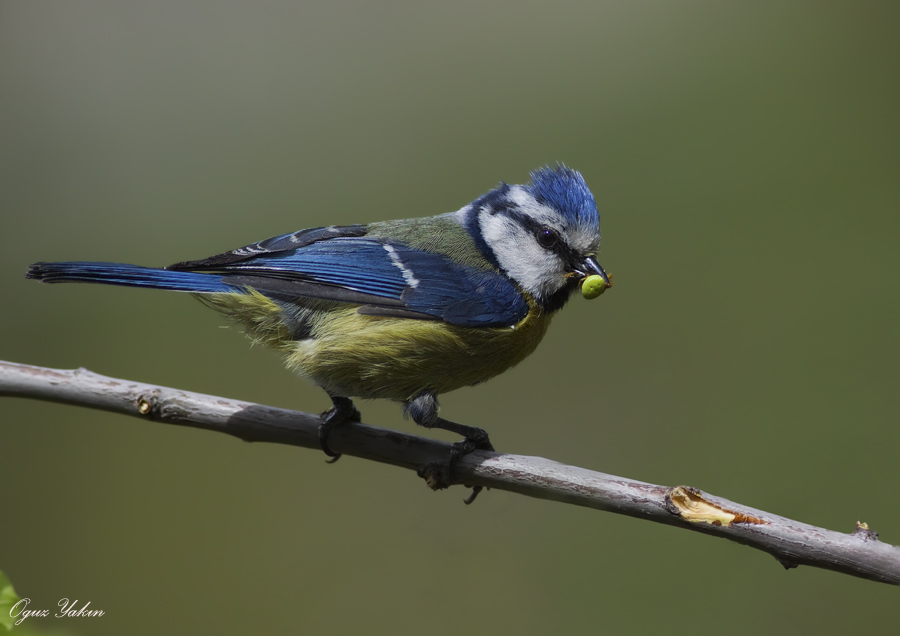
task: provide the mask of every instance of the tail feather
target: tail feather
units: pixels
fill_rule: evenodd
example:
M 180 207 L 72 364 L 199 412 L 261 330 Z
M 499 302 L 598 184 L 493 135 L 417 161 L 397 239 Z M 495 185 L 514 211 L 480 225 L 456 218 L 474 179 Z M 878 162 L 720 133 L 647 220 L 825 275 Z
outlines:
M 115 263 L 91 262 L 55 262 L 51 263 L 39 262 L 30 266 L 26 274 L 26 278 L 39 280 L 46 283 L 77 282 L 105 284 L 199 293 L 232 292 L 243 291 L 239 288 L 223 283 L 221 275 L 170 270 Z

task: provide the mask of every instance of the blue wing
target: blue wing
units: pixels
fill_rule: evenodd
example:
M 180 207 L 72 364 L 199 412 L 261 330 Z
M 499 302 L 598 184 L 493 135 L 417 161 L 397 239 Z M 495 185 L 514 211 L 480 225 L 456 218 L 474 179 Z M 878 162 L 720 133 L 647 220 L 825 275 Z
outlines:
M 501 274 L 460 265 L 441 255 L 416 250 L 403 245 L 358 237 L 340 237 L 318 241 L 300 248 L 269 253 L 263 252 L 228 264 L 204 266 L 223 273 L 222 282 L 237 287 L 247 285 L 267 294 L 283 298 L 298 296 L 363 304 L 362 313 L 436 319 L 467 327 L 513 325 L 528 315 L 528 305 L 514 285 Z
M 26 276 L 48 282 L 86 282 L 202 293 L 239 292 L 249 287 L 283 302 L 300 301 L 307 298 L 358 304 L 363 314 L 438 320 L 465 327 L 512 326 L 524 318 L 530 308 L 514 284 L 502 274 L 461 265 L 442 255 L 417 250 L 401 244 L 366 238 L 367 226 L 342 226 L 311 229 L 275 237 L 202 260 L 179 263 L 163 269 L 148 268 L 125 264 L 82 262 L 35 263 Z

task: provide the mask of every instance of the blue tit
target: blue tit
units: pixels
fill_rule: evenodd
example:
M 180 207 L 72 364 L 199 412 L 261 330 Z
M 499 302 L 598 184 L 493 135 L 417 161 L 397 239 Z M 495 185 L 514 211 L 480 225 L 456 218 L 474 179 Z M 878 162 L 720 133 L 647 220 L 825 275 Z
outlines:
M 319 433 L 322 448 L 330 457 L 338 456 L 328 447 L 328 431 L 344 422 L 361 418 L 350 398 L 384 398 L 402 403 L 405 415 L 426 428 L 443 428 L 465 438 L 451 447 L 450 471 L 459 457 L 476 449 L 493 450 L 486 431 L 439 418 L 437 395 L 487 380 L 516 365 L 535 350 L 555 314 L 588 276 L 609 286 L 609 279 L 595 259 L 600 241 L 599 217 L 593 196 L 580 173 L 564 166 L 533 171 L 529 185 L 501 185 L 455 212 L 423 218 L 308 229 L 268 239 L 204 259 L 178 263 L 161 269 L 114 263 L 82 262 L 34 263 L 26 276 L 46 283 L 85 282 L 188 292 L 242 326 L 252 340 L 283 351 L 289 368 L 326 390 L 334 407 L 324 414 Z

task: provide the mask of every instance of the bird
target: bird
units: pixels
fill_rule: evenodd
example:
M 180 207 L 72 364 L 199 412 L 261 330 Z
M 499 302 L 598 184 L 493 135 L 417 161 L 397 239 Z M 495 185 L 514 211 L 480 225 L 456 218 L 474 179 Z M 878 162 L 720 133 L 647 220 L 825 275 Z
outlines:
M 459 458 L 475 450 L 495 450 L 485 429 L 456 423 L 438 416 L 438 395 L 483 382 L 513 367 L 533 352 L 545 334 L 553 317 L 589 277 L 601 292 L 612 284 L 596 259 L 601 235 L 596 202 L 581 173 L 562 164 L 534 170 L 527 185 L 511 185 L 504 183 L 456 211 L 422 218 L 312 228 L 277 236 L 209 257 L 156 268 L 105 262 L 40 262 L 30 265 L 25 277 L 47 283 L 82 282 L 187 292 L 240 325 L 252 340 L 282 351 L 288 368 L 325 390 L 332 402 L 318 429 L 320 447 L 334 461 L 340 456 L 329 447 L 329 431 L 343 423 L 362 419 L 352 398 L 390 400 L 401 403 L 404 415 L 425 428 L 441 428 L 463 436 L 452 446 L 447 467 L 449 484 Z M 476 485 L 468 504 L 482 489 Z

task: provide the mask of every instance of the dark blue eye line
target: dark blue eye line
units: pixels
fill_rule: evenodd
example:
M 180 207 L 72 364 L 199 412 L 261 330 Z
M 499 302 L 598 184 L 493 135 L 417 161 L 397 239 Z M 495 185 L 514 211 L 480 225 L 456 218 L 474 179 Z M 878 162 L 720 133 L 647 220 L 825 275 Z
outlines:
M 558 255 L 566 263 L 573 268 L 581 261 L 580 255 L 573 249 L 568 244 L 559 231 L 551 227 L 539 224 L 531 220 L 530 226 L 538 243 L 542 248 Z M 526 221 L 526 226 L 530 224 Z
M 533 235 L 538 243 L 542 248 L 557 254 L 567 263 L 574 267 L 576 263 L 580 263 L 581 257 L 568 244 L 558 230 L 543 224 L 528 215 L 521 212 L 517 204 L 502 196 L 498 196 L 494 201 L 483 196 L 484 204 L 489 205 L 489 214 L 496 214 L 505 216 L 517 223 Z M 477 227 L 477 217 L 482 208 L 473 205 L 468 215 L 468 227 Z M 483 238 L 479 233 L 475 234 L 476 242 L 485 243 Z

